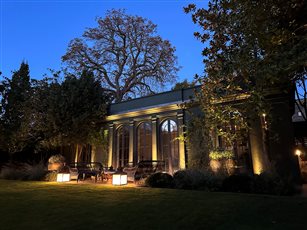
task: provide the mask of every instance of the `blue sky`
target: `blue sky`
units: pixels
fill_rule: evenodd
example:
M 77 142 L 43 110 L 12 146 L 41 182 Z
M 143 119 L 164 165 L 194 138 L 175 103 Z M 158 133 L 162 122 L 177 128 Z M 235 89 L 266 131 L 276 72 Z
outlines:
M 134 0 L 118 1 L 114 0 L 86 1 L 53 1 L 35 0 L 29 1 L 15 0 L 0 0 L 1 11 L 0 50 L 0 70 L 4 76 L 10 77 L 13 70 L 17 70 L 22 60 L 26 60 L 29 64 L 32 78 L 40 79 L 45 74 L 49 73 L 48 68 L 59 70 L 61 66 L 61 56 L 64 55 L 69 41 L 76 37 L 80 37 L 86 27 L 96 27 L 95 17 L 98 16 L 103 17 L 108 9 L 112 9 L 125 8 L 128 14 L 139 15 L 148 18 L 158 25 L 158 32 L 164 39 L 168 39 L 177 49 L 176 53 L 179 64 L 182 68 L 178 74 L 178 80 L 188 79 L 192 80 L 195 74 L 202 74 L 203 68 L 201 52 L 204 46 L 194 38 L 193 33 L 199 28 L 192 23 L 191 16 L 187 15 L 183 12 L 183 7 L 191 3 L 195 3 L 199 6 L 203 7 L 207 7 L 207 1 L 196 1 L 174 0 L 158 1 Z

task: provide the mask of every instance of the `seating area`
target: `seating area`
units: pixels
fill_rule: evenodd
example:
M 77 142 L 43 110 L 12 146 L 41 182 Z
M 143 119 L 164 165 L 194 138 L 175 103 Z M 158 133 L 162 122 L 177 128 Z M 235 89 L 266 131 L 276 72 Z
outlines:
M 82 162 L 75 162 L 70 164 L 69 165 L 70 178 L 72 179 L 76 179 L 77 181 L 77 183 L 80 179 L 85 180 L 86 178 L 93 177 L 95 180 L 96 183 L 98 179 L 102 177 L 103 169 L 103 167 L 101 163 L 97 162 L 92 162 L 88 163 Z
M 157 161 L 151 160 L 147 160 L 143 161 L 140 161 L 136 166 L 132 167 L 129 165 L 122 170 L 126 173 L 127 173 L 128 179 L 128 181 L 132 181 L 137 183 L 139 181 L 142 179 L 144 179 L 153 174 L 157 172 L 164 172 L 166 171 L 165 166 L 165 162 L 156 160 Z
M 81 179 L 84 181 L 89 178 L 95 181 L 95 184 L 98 180 L 105 181 L 112 181 L 112 175 L 117 172 L 111 168 L 104 168 L 100 162 L 92 162 L 88 163 L 84 162 L 74 162 L 67 165 L 64 165 L 60 171 L 62 173 L 70 173 L 70 180 L 76 180 L 78 183 Z M 141 161 L 134 166 L 128 165 L 121 170 L 127 174 L 128 181 L 137 183 L 143 179 L 145 179 L 149 176 L 157 172 L 166 172 L 165 165 L 165 161 L 160 161 L 144 160 L 146 161 Z

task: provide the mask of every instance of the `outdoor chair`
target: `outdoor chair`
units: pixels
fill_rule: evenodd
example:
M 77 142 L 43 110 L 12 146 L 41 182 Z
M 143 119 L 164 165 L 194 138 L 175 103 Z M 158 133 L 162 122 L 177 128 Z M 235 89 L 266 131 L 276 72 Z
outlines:
M 123 171 L 127 173 L 128 179 L 128 181 L 133 181 L 136 183 L 141 180 L 146 178 L 151 175 L 157 172 L 161 172 L 165 171 L 165 163 L 164 161 L 144 160 L 145 161 L 140 161 L 136 166 L 132 167 L 130 165 L 124 168 Z
M 76 180 L 78 183 L 79 178 L 79 174 L 77 168 L 70 168 L 70 179 L 72 180 Z
M 103 167 L 101 163 L 97 162 L 92 162 L 88 163 L 84 162 L 75 162 L 71 164 L 70 164 L 72 172 L 73 170 L 74 177 L 77 177 L 77 183 L 79 179 L 81 176 L 84 181 L 87 177 L 94 177 L 96 183 L 99 176 L 100 178 L 103 171 Z

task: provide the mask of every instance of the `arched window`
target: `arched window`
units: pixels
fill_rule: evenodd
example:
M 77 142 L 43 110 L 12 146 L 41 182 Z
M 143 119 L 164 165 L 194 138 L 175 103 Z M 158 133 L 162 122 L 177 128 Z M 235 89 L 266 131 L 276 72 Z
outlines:
M 124 125 L 119 128 L 118 127 L 116 138 L 116 163 L 116 167 L 123 167 L 128 164 L 129 158 L 129 130 L 127 126 Z
M 171 173 L 175 172 L 174 171 L 179 169 L 179 152 L 178 131 L 178 127 L 175 121 L 173 120 L 166 120 L 161 124 L 160 129 L 160 150 L 158 155 L 158 159 L 161 160 L 165 161 L 166 166 L 166 170 L 167 170 Z
M 137 146 L 138 160 L 136 161 L 147 160 L 151 160 L 152 158 L 152 129 L 151 124 L 147 122 L 143 122 L 138 126 L 137 133 Z

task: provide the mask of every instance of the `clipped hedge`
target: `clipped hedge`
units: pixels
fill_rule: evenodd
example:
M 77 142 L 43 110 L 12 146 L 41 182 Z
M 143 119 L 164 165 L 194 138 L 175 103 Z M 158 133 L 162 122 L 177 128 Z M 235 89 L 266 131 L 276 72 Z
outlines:
M 237 192 L 250 193 L 252 190 L 253 178 L 246 174 L 240 174 L 238 175 L 232 175 L 224 179 L 222 185 L 222 190 L 226 192 Z
M 295 191 L 295 188 L 293 184 L 281 179 L 280 177 L 274 174 L 263 173 L 259 175 L 239 174 L 228 176 L 224 174 L 220 174 L 209 171 L 200 170 L 194 169 L 187 169 L 178 171 L 174 174 L 173 179 L 174 188 L 181 189 L 201 190 L 212 191 L 219 191 L 241 193 L 269 194 L 272 195 L 293 195 Z
M 174 186 L 174 181 L 173 177 L 169 174 L 160 172 L 153 174 L 146 178 L 145 183 L 146 186 L 156 188 L 173 188 Z
M 253 180 L 253 193 L 261 194 L 282 195 L 292 195 L 295 193 L 295 189 L 293 184 L 281 179 L 281 178 L 274 174 L 264 173 L 259 174 L 261 175 L 254 175 Z
M 194 189 L 199 190 L 216 191 L 220 191 L 222 186 L 222 182 L 224 178 L 225 177 L 221 174 L 216 174 L 212 172 L 208 171 L 193 169 L 185 169 L 187 170 L 183 170 L 177 171 L 174 175 L 174 182 L 175 188 L 182 189 Z

